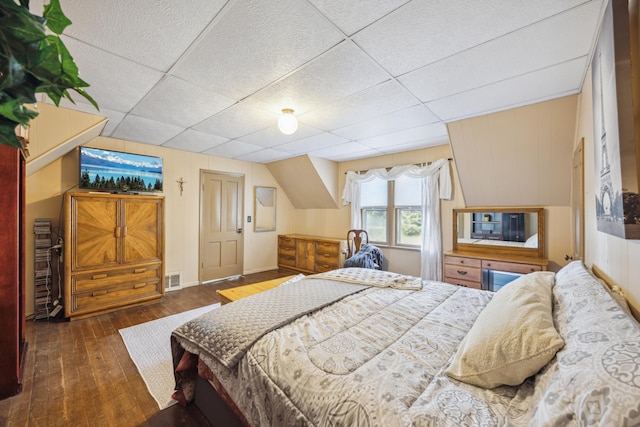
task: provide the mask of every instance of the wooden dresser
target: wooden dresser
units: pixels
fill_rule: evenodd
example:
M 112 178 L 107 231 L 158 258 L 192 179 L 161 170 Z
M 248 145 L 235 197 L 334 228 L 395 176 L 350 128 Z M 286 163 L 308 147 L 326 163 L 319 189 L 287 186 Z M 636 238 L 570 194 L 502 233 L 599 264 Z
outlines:
M 342 251 L 346 246 L 345 240 L 293 234 L 278 236 L 278 265 L 279 267 L 307 273 L 316 273 L 333 270 L 342 267 Z
M 0 400 L 22 392 L 23 374 L 26 361 L 27 343 L 25 337 L 25 218 L 25 160 L 20 149 L 0 144 L 0 176 L 3 184 L 0 190 L 0 199 L 2 226 L 0 230 L 0 272 L 0 344 Z
M 159 196 L 144 196 L 82 192 L 67 192 L 65 196 L 65 236 L 64 253 L 65 275 L 65 315 L 73 319 L 86 317 L 156 300 L 164 295 L 164 198 Z
M 514 256 L 503 254 L 494 254 L 473 252 L 469 252 L 461 250 L 455 250 L 444 253 L 444 282 L 450 283 L 471 288 L 482 289 L 482 270 L 493 270 L 525 274 L 536 271 L 546 271 L 548 260 L 543 258 Z

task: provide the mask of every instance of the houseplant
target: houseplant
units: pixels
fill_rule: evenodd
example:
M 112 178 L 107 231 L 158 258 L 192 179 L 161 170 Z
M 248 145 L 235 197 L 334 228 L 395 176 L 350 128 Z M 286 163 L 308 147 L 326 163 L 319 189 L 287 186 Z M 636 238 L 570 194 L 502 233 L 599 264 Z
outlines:
M 63 97 L 73 102 L 68 89 L 73 89 L 88 100 L 98 109 L 98 104 L 82 89 L 90 85 L 79 78 L 78 69 L 72 57 L 60 38 L 63 31 L 71 22 L 62 11 L 59 0 L 53 0 L 45 6 L 42 17 L 29 12 L 29 0 L 0 0 L 0 143 L 21 148 L 21 143 L 15 133 L 16 126 L 28 126 L 29 122 L 37 116 L 38 112 L 27 107 L 36 103 L 36 93 L 46 93 L 57 107 Z

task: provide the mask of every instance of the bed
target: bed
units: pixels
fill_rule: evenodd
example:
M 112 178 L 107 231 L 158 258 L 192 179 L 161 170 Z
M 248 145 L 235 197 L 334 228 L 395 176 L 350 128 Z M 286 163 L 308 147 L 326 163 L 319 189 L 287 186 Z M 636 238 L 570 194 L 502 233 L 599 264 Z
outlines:
M 185 404 L 212 391 L 196 390 L 196 384 L 214 387 L 214 396 L 225 403 L 219 409 L 231 413 L 238 425 L 262 426 L 347 425 L 369 426 L 586 425 L 640 425 L 640 327 L 606 288 L 576 260 L 556 273 L 542 272 L 525 275 L 496 294 L 377 270 L 350 268 L 315 275 L 224 306 L 179 327 L 171 335 L 176 381 L 174 397 Z M 212 414 L 214 426 L 222 414 Z

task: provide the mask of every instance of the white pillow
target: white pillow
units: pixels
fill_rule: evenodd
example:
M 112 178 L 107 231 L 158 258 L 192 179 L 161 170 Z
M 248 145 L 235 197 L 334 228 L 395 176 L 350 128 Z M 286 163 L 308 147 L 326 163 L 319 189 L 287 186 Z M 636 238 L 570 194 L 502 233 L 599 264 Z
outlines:
M 536 373 L 553 358 L 557 351 L 564 346 L 564 342 L 554 327 L 552 315 L 552 289 L 556 274 L 552 272 L 534 272 L 519 278 L 500 289 L 478 317 L 471 329 L 462 341 L 450 365 L 444 372 L 449 376 L 460 381 L 486 388 L 492 388 L 502 385 L 519 385 L 527 378 Z
M 536 233 L 527 239 L 524 245 L 525 248 L 537 248 L 538 246 L 538 234 Z

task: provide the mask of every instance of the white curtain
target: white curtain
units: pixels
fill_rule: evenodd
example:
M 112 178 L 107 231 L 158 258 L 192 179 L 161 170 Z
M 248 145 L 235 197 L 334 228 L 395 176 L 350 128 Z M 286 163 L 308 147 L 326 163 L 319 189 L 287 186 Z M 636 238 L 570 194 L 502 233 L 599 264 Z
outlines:
M 413 165 L 397 166 L 390 169 L 372 169 L 361 175 L 351 171 L 347 172 L 345 186 L 343 192 L 343 201 L 345 205 L 351 202 L 351 228 L 357 229 L 362 228 L 360 210 L 360 189 L 362 183 L 371 181 L 376 178 L 387 181 L 396 179 L 403 176 L 422 180 L 422 209 L 423 237 L 421 247 L 421 277 L 425 280 L 442 280 L 442 240 L 440 220 L 440 206 L 439 199 L 450 199 L 452 190 L 449 162 L 447 159 L 440 159 L 427 166 L 421 167 Z

